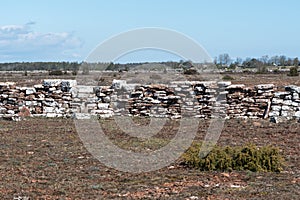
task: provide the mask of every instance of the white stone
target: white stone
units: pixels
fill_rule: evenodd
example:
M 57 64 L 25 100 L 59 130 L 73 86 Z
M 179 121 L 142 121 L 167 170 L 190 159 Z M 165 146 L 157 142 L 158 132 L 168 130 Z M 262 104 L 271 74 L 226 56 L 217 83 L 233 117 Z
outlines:
M 71 88 L 69 92 L 70 92 L 72 97 L 76 97 L 78 93 L 78 89 L 76 87 L 72 87 L 74 88 Z
M 71 116 L 75 119 L 83 120 L 90 119 L 91 119 L 92 115 L 88 113 L 75 113 Z
M 37 105 L 37 101 L 25 101 L 25 105 L 28 106 L 33 106 Z
M 245 85 L 243 84 L 233 84 L 229 86 L 225 89 L 241 89 L 245 88 Z
M 121 89 L 125 84 L 126 86 L 126 80 L 118 80 L 114 79 L 112 82 L 112 88 L 117 89 Z
M 5 114 L 7 111 L 7 109 L 2 107 L 0 107 L 0 112 L 1 114 Z
M 294 100 L 298 100 L 299 98 L 299 93 L 294 92 L 292 98 Z
M 286 95 L 284 99 L 287 100 L 292 100 L 292 95 L 287 95 L 287 97 Z
M 281 112 L 281 116 L 286 117 L 288 120 L 289 118 L 287 118 L 292 116 L 293 116 L 293 112 L 285 110 L 282 110 Z
M 222 82 L 218 82 L 218 85 L 221 87 L 227 87 L 231 85 L 231 82 L 229 81 L 220 81 Z
M 257 85 L 254 87 L 260 90 L 266 90 L 273 89 L 274 88 L 274 84 L 259 84 L 261 85 Z
M 35 88 L 27 88 L 25 92 L 26 95 L 30 95 L 36 93 L 36 92 Z
M 46 117 L 49 118 L 54 118 L 59 116 L 55 113 L 46 113 Z
M 6 99 L 10 96 L 6 94 L 1 94 L 0 97 Z
M 12 86 L 17 84 L 14 82 L 0 82 L 0 86 Z
M 33 86 L 35 87 L 33 88 L 38 89 L 43 89 L 45 87 L 41 84 L 38 84 Z
M 99 110 L 104 109 L 108 109 L 110 104 L 108 103 L 98 103 L 98 109 L 101 109 Z
M 78 87 L 76 87 L 78 91 L 78 93 L 86 93 L 90 94 L 94 93 L 94 88 L 93 90 L 94 86 L 79 85 L 76 86 Z
M 289 106 L 284 105 L 283 107 L 282 105 L 282 110 L 285 111 L 293 111 L 293 108 Z
M 139 84 L 125 84 L 121 86 L 121 90 L 122 89 L 128 92 L 134 91 L 135 89 L 138 85 Z
M 300 103 L 296 102 L 292 102 L 292 106 L 295 107 L 300 107 Z
M 43 86 L 54 87 L 56 87 L 60 85 L 61 84 L 61 80 L 59 79 L 45 79 L 43 82 Z
M 278 104 L 276 105 L 281 104 L 283 103 L 283 99 L 275 98 L 272 99 L 272 104 Z
M 61 80 L 61 84 L 64 85 L 68 85 L 69 87 L 73 87 L 77 86 L 77 81 L 75 80 Z
M 104 97 L 103 98 L 103 102 L 106 103 L 110 103 L 111 101 L 110 97 L 108 96 Z
M 113 114 L 113 111 L 111 110 L 97 110 L 99 114 Z
M 279 111 L 272 111 L 269 113 L 269 117 L 275 116 L 279 116 L 280 115 Z
M 275 98 L 279 98 L 283 99 L 285 96 L 290 95 L 290 92 L 275 92 L 274 95 Z
M 285 89 L 287 91 L 294 91 L 300 94 L 300 87 L 298 86 L 292 85 L 288 85 L 290 86 L 286 86 Z
M 50 86 L 49 91 L 54 92 L 52 91 L 56 91 L 56 88 L 55 87 L 51 87 Z
M 48 107 L 44 106 L 43 108 L 43 112 L 46 113 L 53 113 L 55 109 L 54 107 Z
M 15 114 L 15 111 L 11 110 L 7 110 L 7 114 L 11 114 L 11 115 Z
M 297 111 L 297 113 L 296 111 L 294 115 L 296 118 L 300 118 L 300 111 Z
M 292 106 L 293 102 L 292 100 L 284 100 L 282 104 L 284 105 L 291 106 Z
M 271 109 L 273 111 L 280 111 L 281 110 L 281 106 L 272 106 Z

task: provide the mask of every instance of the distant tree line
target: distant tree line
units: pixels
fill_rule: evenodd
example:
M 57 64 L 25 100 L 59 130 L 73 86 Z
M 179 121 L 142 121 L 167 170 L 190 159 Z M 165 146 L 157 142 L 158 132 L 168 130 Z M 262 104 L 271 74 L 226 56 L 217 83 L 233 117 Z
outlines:
M 22 71 L 45 70 L 50 72 L 48 73 L 60 74 L 64 73 L 65 75 L 68 71 L 72 71 L 72 75 L 76 75 L 79 70 L 82 71 L 82 74 L 89 74 L 89 70 L 102 70 L 121 71 L 125 71 L 137 69 L 140 66 L 146 65 L 146 69 L 150 66 L 146 64 L 151 64 L 158 67 L 163 66 L 162 70 L 166 70 L 166 67 L 170 69 L 182 69 L 183 71 L 190 70 L 194 64 L 190 61 L 181 60 L 178 62 L 173 61 L 163 62 L 159 62 L 151 63 L 149 62 L 131 63 L 122 64 L 118 63 L 101 63 L 73 62 L 24 62 L 4 63 L 0 63 L 0 71 Z M 274 56 L 270 57 L 266 55 L 259 58 L 245 58 L 247 59 L 237 58 L 233 59 L 226 53 L 220 55 L 214 59 L 214 64 L 219 68 L 228 68 L 233 70 L 238 67 L 245 68 L 255 68 L 259 72 L 268 72 L 267 67 L 270 68 L 270 66 L 294 66 L 298 71 L 299 62 L 299 58 L 290 58 L 283 55 L 279 56 Z
M 76 71 L 81 70 L 85 73 L 88 73 L 89 70 L 101 70 L 124 71 L 129 70 L 142 65 L 145 64 L 150 64 L 149 62 L 131 63 L 122 64 L 118 63 L 95 63 L 79 62 L 81 63 L 75 62 L 14 62 L 12 63 L 0 63 L 0 71 L 32 71 L 37 70 L 56 71 L 60 70 L 61 71 Z M 170 61 L 166 62 L 157 62 L 157 64 L 163 64 L 171 68 L 177 68 L 183 63 L 179 62 Z M 186 62 L 181 61 L 184 63 Z
M 226 53 L 220 55 L 214 59 L 214 64 L 222 68 L 223 67 L 228 67 L 233 68 L 237 67 L 254 68 L 258 68 L 264 66 L 294 66 L 298 67 L 299 65 L 299 61 L 298 57 L 292 58 L 282 55 L 279 56 L 277 55 L 270 57 L 267 55 L 265 55 L 259 58 L 248 58 L 244 59 L 240 58 L 233 59 Z
M 62 70 L 64 71 L 71 70 L 69 71 L 78 70 L 81 64 L 82 63 L 74 62 L 16 62 L 12 63 L 0 63 L 0 70 L 3 71 L 25 71 L 44 70 L 49 71 Z

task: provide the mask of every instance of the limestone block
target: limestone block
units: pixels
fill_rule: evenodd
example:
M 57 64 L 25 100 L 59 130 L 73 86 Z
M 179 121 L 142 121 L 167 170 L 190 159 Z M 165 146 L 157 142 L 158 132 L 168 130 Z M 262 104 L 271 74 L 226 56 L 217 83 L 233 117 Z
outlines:
M 30 95 L 36 93 L 36 89 L 34 88 L 27 88 L 25 92 L 26 95 Z
M 121 89 L 122 87 L 122 86 L 126 85 L 126 80 L 118 80 L 114 79 L 112 82 L 112 88 L 115 89 Z
M 110 104 L 108 103 L 98 103 L 97 108 L 101 110 L 105 109 L 109 109 Z
M 298 112 L 295 112 L 294 117 L 299 118 L 300 118 L 300 111 L 296 111 Z
M 300 87 L 298 86 L 292 85 L 288 85 L 290 86 L 286 86 L 285 89 L 287 91 L 289 91 L 294 92 L 294 91 L 300 94 Z
M 274 84 L 259 84 L 261 85 L 256 85 L 255 88 L 259 90 L 269 90 L 274 88 Z

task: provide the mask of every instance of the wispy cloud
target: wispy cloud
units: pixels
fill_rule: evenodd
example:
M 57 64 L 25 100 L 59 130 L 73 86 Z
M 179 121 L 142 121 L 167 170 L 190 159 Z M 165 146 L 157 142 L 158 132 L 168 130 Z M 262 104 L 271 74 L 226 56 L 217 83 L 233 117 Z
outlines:
M 41 33 L 33 30 L 35 24 L 34 22 L 30 22 L 24 25 L 12 25 L 0 26 L 0 60 L 18 60 L 16 61 L 25 60 L 56 60 L 66 59 L 66 60 L 78 57 L 78 51 L 82 45 L 82 41 L 72 33 L 64 32 L 54 33 L 56 32 Z

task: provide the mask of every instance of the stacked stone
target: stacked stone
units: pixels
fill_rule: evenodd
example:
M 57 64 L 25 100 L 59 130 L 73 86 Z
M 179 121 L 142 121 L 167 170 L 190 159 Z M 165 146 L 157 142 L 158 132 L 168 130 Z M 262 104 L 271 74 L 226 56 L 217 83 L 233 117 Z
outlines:
M 127 107 L 122 104 L 125 109 L 129 111 L 129 115 L 138 116 L 166 117 L 177 118 L 181 118 L 181 115 L 202 118 L 211 118 L 212 114 L 221 114 L 224 116 L 226 113 L 225 108 L 225 98 L 222 99 L 220 97 L 217 90 L 226 87 L 232 83 L 228 82 L 222 82 L 218 83 L 213 81 L 202 82 L 198 81 L 176 81 L 178 82 L 173 82 L 169 85 L 135 85 L 135 87 L 128 87 L 132 90 L 122 90 L 129 92 L 129 95 L 124 95 L 120 98 L 120 93 L 118 93 L 118 99 L 123 99 Z M 223 102 L 220 101 L 220 104 L 216 104 L 217 100 L 218 96 Z M 226 93 L 223 90 L 223 94 L 224 98 Z M 124 86 L 127 84 L 123 82 Z
M 20 95 L 19 96 L 19 91 L 20 90 L 16 89 L 16 84 L 13 82 L 0 82 L 0 117 L 5 118 L 13 118 L 18 111 L 19 109 L 19 105 L 18 98 Z
M 26 115 L 40 116 L 51 117 L 61 117 L 70 116 L 70 103 L 72 99 L 72 95 L 70 91 L 72 87 L 76 86 L 76 81 L 72 80 L 46 80 L 40 85 L 36 85 L 32 87 L 18 87 L 13 83 L 0 83 L 0 117 L 14 119 L 19 119 L 17 118 L 24 115 L 24 110 L 26 110 Z
M 228 91 L 227 98 L 227 102 L 229 106 L 227 110 L 227 115 L 228 113 L 229 118 L 264 118 L 268 117 L 269 112 L 271 104 L 271 99 L 273 95 L 274 91 L 274 85 L 272 84 L 257 85 L 253 88 L 249 88 L 242 84 L 235 84 L 227 87 L 225 91 Z
M 300 87 L 292 85 L 286 87 L 284 92 L 274 92 L 275 88 L 273 84 L 267 84 L 259 85 L 249 88 L 242 84 L 237 84 L 233 85 L 229 82 L 218 82 L 182 81 L 172 82 L 168 85 L 163 85 L 159 84 L 153 85 L 129 84 L 122 80 L 114 80 L 111 86 L 90 86 L 76 85 L 76 80 L 44 80 L 43 84 L 35 85 L 32 87 L 17 87 L 15 83 L 0 83 L 0 118 L 6 118 L 17 119 L 21 116 L 65 117 L 74 116 L 82 119 L 94 116 L 105 118 L 115 115 L 161 117 L 179 118 L 187 116 L 202 118 L 211 118 L 217 116 L 232 118 L 264 118 L 271 117 L 271 121 L 278 122 L 296 118 L 300 120 Z
M 173 90 L 165 85 L 145 85 L 143 86 L 137 86 L 135 90 L 131 92 L 128 101 L 128 106 L 126 107 L 131 115 L 138 116 L 161 117 L 174 117 L 180 115 L 180 97 L 175 95 L 174 90 Z
M 44 80 L 42 85 L 36 85 L 33 87 L 32 94 L 36 96 L 35 100 L 37 101 L 38 105 L 35 105 L 36 101 L 33 101 L 33 105 L 34 109 L 30 111 L 37 116 L 56 117 L 70 117 L 72 113 L 71 107 L 73 88 L 75 88 L 77 84 L 76 80 L 67 80 L 51 79 L 47 79 L 49 80 Z
M 194 82 L 193 85 L 196 100 L 198 105 L 194 107 L 197 111 L 197 113 L 196 117 L 203 118 L 207 119 L 212 117 L 212 115 L 219 116 L 224 116 L 226 113 L 226 105 L 224 99 L 225 101 L 225 95 L 228 93 L 223 89 L 225 88 L 232 83 L 228 82 L 220 82 L 218 83 L 214 81 L 207 81 L 205 82 Z
M 101 118 L 107 118 L 113 116 L 113 111 L 110 105 L 111 99 L 110 97 L 114 90 L 107 86 L 96 86 L 98 87 L 91 86 L 79 85 L 76 87 L 76 91 L 74 91 L 74 96 L 73 100 L 71 104 L 72 112 L 75 118 L 80 119 L 90 119 L 92 115 L 93 116 L 97 116 Z
M 276 123 L 285 121 L 297 118 L 296 119 L 300 120 L 300 100 L 299 95 L 300 97 L 300 87 L 295 85 L 285 86 L 285 91 L 277 92 L 275 92 L 272 101 L 271 111 L 269 115 L 270 116 L 270 120 Z

